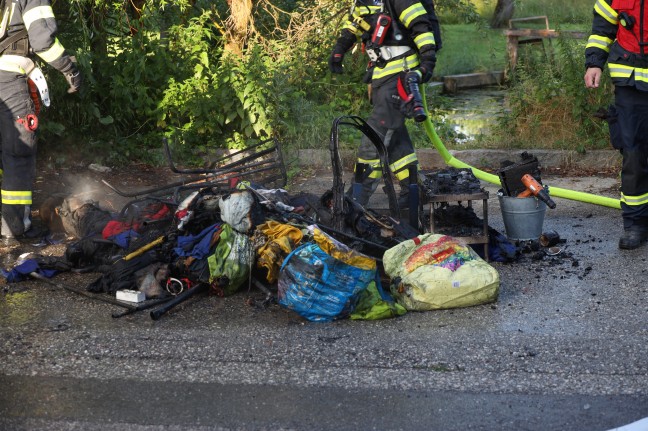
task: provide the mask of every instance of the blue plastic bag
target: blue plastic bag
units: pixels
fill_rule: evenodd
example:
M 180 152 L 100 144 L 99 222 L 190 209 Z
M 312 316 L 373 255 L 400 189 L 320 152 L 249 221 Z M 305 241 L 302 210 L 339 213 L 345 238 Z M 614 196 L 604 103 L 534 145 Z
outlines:
M 330 321 L 348 316 L 353 311 L 357 296 L 362 290 L 366 289 L 370 282 L 374 280 L 376 275 L 376 267 L 364 265 L 360 267 L 351 265 L 342 260 L 335 257 L 323 250 L 317 243 L 309 242 L 299 247 L 287 256 L 281 268 L 278 284 L 279 304 L 296 312 L 303 317 L 311 321 L 322 322 Z M 345 258 L 349 254 L 341 255 Z

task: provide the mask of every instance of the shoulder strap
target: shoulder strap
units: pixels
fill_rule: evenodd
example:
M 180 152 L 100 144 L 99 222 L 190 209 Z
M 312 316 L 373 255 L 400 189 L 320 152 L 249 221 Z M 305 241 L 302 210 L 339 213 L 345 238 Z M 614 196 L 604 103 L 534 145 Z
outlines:
M 23 38 L 28 34 L 26 29 L 22 29 L 16 33 L 0 42 L 0 53 L 4 52 L 5 50 L 15 42 L 22 39 Z

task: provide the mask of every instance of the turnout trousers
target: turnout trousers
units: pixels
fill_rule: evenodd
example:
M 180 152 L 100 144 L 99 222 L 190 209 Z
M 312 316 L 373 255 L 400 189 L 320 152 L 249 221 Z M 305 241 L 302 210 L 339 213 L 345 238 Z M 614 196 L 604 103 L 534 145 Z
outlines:
M 0 122 L 2 182 L 0 190 L 1 200 L 1 235 L 7 237 L 17 237 L 21 235 L 31 227 L 32 188 L 35 176 L 36 144 L 36 137 L 35 130 L 30 130 L 26 122 L 28 114 L 35 115 L 35 107 L 30 95 L 26 76 L 11 72 L 0 71 Z
M 402 184 L 407 184 L 409 177 L 409 166 L 419 164 L 410 136 L 405 125 L 405 117 L 400 108 L 401 100 L 397 90 L 397 80 L 393 79 L 372 90 L 372 96 L 373 110 L 367 122 L 377 133 L 383 141 L 388 153 L 389 169 Z M 362 205 L 366 205 L 382 178 L 382 170 L 378 152 L 375 147 L 367 137 L 363 135 L 357 154 L 357 162 L 369 165 L 370 169 L 362 182 L 362 192 L 357 201 Z
M 644 92 L 630 86 L 615 86 L 615 105 L 618 115 L 618 137 L 623 157 L 621 179 L 621 203 L 624 229 L 628 229 L 632 226 L 639 226 L 643 228 L 648 228 L 648 92 Z

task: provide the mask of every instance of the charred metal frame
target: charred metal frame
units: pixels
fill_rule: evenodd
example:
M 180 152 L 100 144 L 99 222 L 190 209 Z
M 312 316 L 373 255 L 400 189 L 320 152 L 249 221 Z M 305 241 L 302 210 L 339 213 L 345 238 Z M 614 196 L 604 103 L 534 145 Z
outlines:
M 271 174 L 262 178 L 263 183 L 276 183 L 276 187 L 284 187 L 287 182 L 287 175 L 280 143 L 276 138 L 271 138 L 249 147 L 220 157 L 210 164 L 215 167 L 209 168 L 181 169 L 177 167 L 173 159 L 168 140 L 164 137 L 163 142 L 168 165 L 172 172 L 180 174 L 201 174 L 183 180 L 161 186 L 134 192 L 129 192 L 118 189 L 103 179 L 102 183 L 119 195 L 125 197 L 134 197 L 150 195 L 175 189 L 175 196 L 181 190 L 185 190 L 209 187 L 215 187 L 219 189 L 229 189 L 231 180 L 249 179 L 254 181 L 259 179 L 251 178 L 266 173 Z
M 376 148 L 380 159 L 385 186 L 384 190 L 387 195 L 388 199 L 391 217 L 396 220 L 400 220 L 400 212 L 389 165 L 387 150 L 383 141 L 369 124 L 359 116 L 342 116 L 335 119 L 332 126 L 329 147 L 331 156 L 333 173 L 333 207 L 332 211 L 334 228 L 339 231 L 343 230 L 344 220 L 344 195 L 343 168 L 339 151 L 339 127 L 342 125 L 352 126 L 362 132 L 372 143 Z

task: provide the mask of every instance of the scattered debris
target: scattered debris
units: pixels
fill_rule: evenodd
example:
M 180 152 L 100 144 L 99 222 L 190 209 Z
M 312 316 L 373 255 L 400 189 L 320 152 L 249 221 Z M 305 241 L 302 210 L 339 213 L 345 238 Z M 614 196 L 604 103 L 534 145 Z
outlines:
M 109 167 L 108 167 L 93 163 L 88 166 L 88 169 L 92 171 L 100 173 L 105 173 L 110 172 L 113 170 Z

